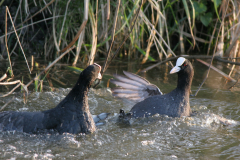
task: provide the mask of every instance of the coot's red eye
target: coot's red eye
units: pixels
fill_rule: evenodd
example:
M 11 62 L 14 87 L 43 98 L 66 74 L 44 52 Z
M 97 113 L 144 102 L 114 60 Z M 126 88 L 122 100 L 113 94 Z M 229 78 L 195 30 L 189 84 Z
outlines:
M 187 66 L 184 62 L 183 66 Z

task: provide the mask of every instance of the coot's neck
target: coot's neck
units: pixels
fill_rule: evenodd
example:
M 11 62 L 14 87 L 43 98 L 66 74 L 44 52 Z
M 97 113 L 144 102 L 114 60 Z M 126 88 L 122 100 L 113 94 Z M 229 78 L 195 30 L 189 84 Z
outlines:
M 186 93 L 187 94 L 189 94 L 190 93 L 192 81 L 193 75 L 189 75 L 185 73 L 179 73 L 178 76 L 178 80 L 177 89 L 178 89 Z
M 80 105 L 77 105 L 83 109 L 83 110 L 87 110 L 89 109 L 88 102 L 88 92 L 91 85 L 91 81 L 89 80 L 84 79 L 86 78 L 81 78 L 81 76 L 80 76 L 77 82 L 66 98 L 72 99 L 71 100 L 72 102 Z

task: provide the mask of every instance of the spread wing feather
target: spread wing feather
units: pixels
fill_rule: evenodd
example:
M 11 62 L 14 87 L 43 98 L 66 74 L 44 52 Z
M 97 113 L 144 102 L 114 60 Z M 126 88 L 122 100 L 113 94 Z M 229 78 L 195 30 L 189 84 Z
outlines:
M 110 82 L 120 87 L 114 88 L 112 90 L 112 95 L 119 98 L 126 98 L 134 101 L 139 102 L 145 99 L 150 96 L 157 95 L 162 95 L 162 93 L 159 88 L 155 85 L 152 84 L 144 78 L 132 73 L 125 71 L 122 72 L 126 75 L 125 76 L 119 75 L 113 75 L 115 79 L 111 79 Z

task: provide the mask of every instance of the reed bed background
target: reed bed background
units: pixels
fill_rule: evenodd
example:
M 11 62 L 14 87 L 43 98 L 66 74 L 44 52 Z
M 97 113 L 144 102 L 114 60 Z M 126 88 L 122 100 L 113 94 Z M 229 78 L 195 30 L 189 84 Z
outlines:
M 8 72 L 12 74 L 11 63 L 11 59 L 20 60 L 25 59 L 27 64 L 36 57 L 53 62 L 26 85 L 19 80 L 15 83 L 27 90 L 28 86 L 39 78 L 40 74 L 46 73 L 58 61 L 69 63 L 74 66 L 78 63 L 91 64 L 94 62 L 94 58 L 106 58 L 108 51 L 112 57 L 114 52 L 120 46 L 122 41 L 128 36 L 129 37 L 121 49 L 117 57 L 120 59 L 137 60 L 144 64 L 148 61 L 161 61 L 170 57 L 178 55 L 189 55 L 193 56 L 199 54 L 208 58 L 214 58 L 214 56 L 224 57 L 231 61 L 235 62 L 240 55 L 239 43 L 240 31 L 240 2 L 237 0 L 163 0 L 118 0 L 114 1 L 106 0 L 45 0 L 37 1 L 21 0 L 17 1 L 11 0 L 2 0 L 0 3 L 0 59 L 9 59 L 9 67 Z M 1 85 L 6 85 L 4 81 L 6 74 L 0 79 Z M 136 24 L 133 23 L 135 15 L 137 17 Z M 137 10 L 140 6 L 140 11 L 138 15 Z M 110 46 L 113 41 L 112 47 L 109 51 Z M 130 32 L 132 25 L 133 27 L 132 32 Z
M 87 0 L 83 1 L 71 0 L 32 1 L 24 0 L 15 1 L 11 0 L 4 0 L 0 3 L 1 11 L 0 31 L 1 55 L 3 58 L 7 58 L 7 52 L 5 40 L 5 11 L 6 5 L 9 9 L 13 20 L 14 25 L 10 21 L 10 15 L 7 16 L 7 41 L 10 57 L 24 57 L 16 39 L 16 35 L 13 30 L 13 26 L 15 26 L 19 38 L 27 57 L 32 55 L 41 57 L 47 60 L 52 60 L 61 55 L 60 51 L 70 44 L 77 34 L 82 23 L 87 20 L 86 26 L 78 37 L 77 41 L 72 44 L 77 46 L 64 57 L 64 61 L 75 65 L 78 61 L 83 62 L 92 63 L 93 57 L 105 57 L 111 42 L 111 36 L 114 20 L 117 16 L 117 22 L 113 50 L 117 49 L 123 39 L 128 35 L 133 19 L 142 0 L 123 0 L 119 1 L 101 0 Z M 240 27 L 239 22 L 240 16 L 239 12 L 240 2 L 236 0 L 212 0 L 214 1 L 200 0 L 196 1 L 192 0 L 164 0 L 160 1 L 154 0 L 143 0 L 143 4 L 140 11 L 137 21 L 129 38 L 122 48 L 119 57 L 126 57 L 130 59 L 141 59 L 143 64 L 148 60 L 161 60 L 172 55 L 178 54 L 200 53 L 204 55 L 212 55 L 215 51 L 217 55 L 232 58 L 239 57 L 239 45 Z M 117 15 L 115 13 L 120 1 L 119 11 Z

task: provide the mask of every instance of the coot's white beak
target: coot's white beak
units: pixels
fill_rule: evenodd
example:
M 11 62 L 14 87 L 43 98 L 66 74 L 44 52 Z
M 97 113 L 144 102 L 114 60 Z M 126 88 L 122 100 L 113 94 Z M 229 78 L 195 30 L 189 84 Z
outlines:
M 96 78 L 101 79 L 102 79 L 102 76 L 100 72 L 98 73 L 98 77 Z
M 181 68 L 179 66 L 175 66 L 175 67 L 171 69 L 170 74 L 176 73 L 180 71 Z
M 99 71 L 98 76 L 97 78 L 99 79 L 102 79 L 102 76 L 100 72 Z M 95 63 L 93 64 L 97 66 L 100 68 L 100 71 L 101 71 L 101 66 L 99 64 Z
M 172 71 L 171 69 L 170 74 L 176 73 L 180 71 L 181 70 L 180 66 L 185 62 L 185 58 L 181 57 L 180 56 L 177 60 L 176 65 L 173 69 L 172 67 Z

